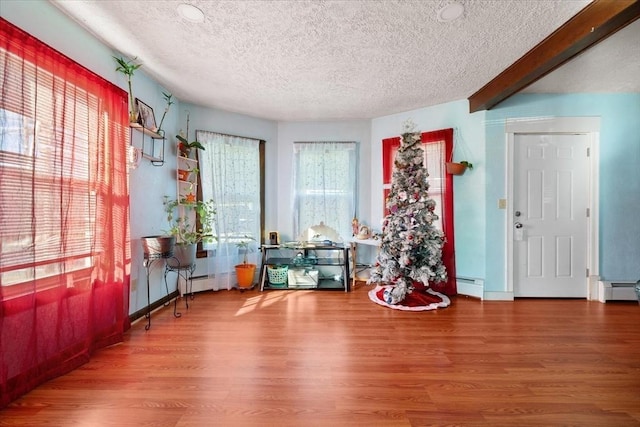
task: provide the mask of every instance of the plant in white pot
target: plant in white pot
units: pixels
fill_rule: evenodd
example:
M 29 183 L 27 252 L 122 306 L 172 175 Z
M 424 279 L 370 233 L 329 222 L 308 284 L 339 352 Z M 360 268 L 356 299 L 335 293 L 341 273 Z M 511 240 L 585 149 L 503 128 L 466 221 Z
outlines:
M 174 258 L 167 260 L 168 264 L 173 267 L 184 267 L 192 265 L 195 263 L 197 244 L 201 242 L 209 243 L 216 239 L 213 235 L 213 227 L 216 211 L 214 207 L 213 200 L 205 201 L 198 200 L 189 202 L 182 200 L 169 199 L 166 195 L 163 202 L 168 223 L 170 227 L 168 231 L 169 235 L 175 236 L 176 240 L 174 254 Z
M 245 235 L 236 245 L 238 249 L 243 251 L 243 263 L 235 266 L 236 274 L 239 288 L 248 288 L 252 287 L 255 273 L 256 265 L 248 262 L 248 255 L 250 242 L 256 240 L 252 237 Z

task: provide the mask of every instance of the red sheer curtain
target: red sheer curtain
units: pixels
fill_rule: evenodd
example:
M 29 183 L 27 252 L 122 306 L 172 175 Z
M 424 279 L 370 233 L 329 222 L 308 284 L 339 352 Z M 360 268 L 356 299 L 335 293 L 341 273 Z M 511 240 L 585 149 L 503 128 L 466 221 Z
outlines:
M 442 283 L 434 283 L 430 286 L 437 291 L 452 296 L 457 294 L 455 259 L 454 221 L 453 214 L 453 176 L 446 173 L 445 162 L 450 158 L 453 147 L 453 128 L 421 133 L 421 140 L 424 145 L 425 155 L 425 165 L 429 174 L 429 196 L 436 201 L 436 212 L 440 219 L 435 225 L 441 228 L 445 235 L 445 243 L 443 249 L 443 262 L 447 270 L 448 280 Z M 390 190 L 392 178 L 395 154 L 399 147 L 401 141 L 399 137 L 383 139 L 383 189 L 385 202 Z M 385 217 L 387 212 L 385 207 Z
M 67 372 L 85 363 L 94 350 L 121 341 L 125 330 L 129 327 L 128 310 L 130 257 L 129 248 L 129 203 L 126 153 L 128 133 L 126 93 L 8 22 L 0 19 L 0 225 L 0 408 L 41 383 Z

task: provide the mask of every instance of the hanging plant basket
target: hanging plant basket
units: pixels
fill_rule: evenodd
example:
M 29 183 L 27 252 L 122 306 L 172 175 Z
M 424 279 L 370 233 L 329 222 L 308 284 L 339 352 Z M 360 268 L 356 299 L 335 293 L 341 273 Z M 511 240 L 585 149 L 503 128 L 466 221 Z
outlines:
M 456 139 L 454 139 L 452 149 L 447 162 L 445 164 L 446 172 L 451 175 L 463 175 L 467 169 L 473 169 L 473 164 L 465 160 L 454 162 L 453 159 L 457 148 Z M 457 141 L 461 143 L 463 142 L 461 133 L 458 131 L 455 132 L 458 133 Z M 463 156 L 466 154 L 466 150 L 464 149 L 464 145 L 460 145 L 460 148 L 462 148 Z M 460 152 L 457 156 L 460 157 Z
M 451 162 L 447 162 L 446 165 L 446 172 L 452 175 L 463 175 L 466 170 L 466 165 L 459 163 Z

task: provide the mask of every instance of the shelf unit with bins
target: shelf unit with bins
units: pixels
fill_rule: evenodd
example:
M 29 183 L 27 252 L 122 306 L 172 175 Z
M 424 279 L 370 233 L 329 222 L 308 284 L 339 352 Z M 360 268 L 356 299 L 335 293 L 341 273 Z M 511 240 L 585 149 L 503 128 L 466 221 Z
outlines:
M 141 147 L 142 157 L 147 159 L 155 166 L 162 166 L 164 163 L 164 157 L 165 139 L 163 135 L 142 126 L 140 123 L 129 123 L 130 131 L 130 143 L 135 146 L 133 135 L 133 129 L 141 133 Z
M 191 202 L 194 202 L 197 195 L 197 174 L 193 171 L 198 168 L 198 160 L 181 155 L 179 148 L 177 154 L 176 172 L 177 186 L 177 200 L 182 204 L 189 201 L 190 195 L 193 195 Z
M 271 289 L 295 289 L 340 290 L 348 292 L 350 287 L 349 246 L 342 244 L 325 245 L 315 244 L 302 244 L 298 245 L 262 245 L 262 265 L 259 282 L 261 291 Z M 294 286 L 288 283 L 284 285 L 275 285 L 270 283 L 268 275 L 268 266 L 285 265 L 291 270 L 299 271 L 310 268 L 318 271 L 317 286 Z M 314 259 L 313 264 L 297 264 L 294 260 L 298 254 L 306 259 Z M 328 274 L 322 270 L 332 270 L 339 271 L 339 274 Z

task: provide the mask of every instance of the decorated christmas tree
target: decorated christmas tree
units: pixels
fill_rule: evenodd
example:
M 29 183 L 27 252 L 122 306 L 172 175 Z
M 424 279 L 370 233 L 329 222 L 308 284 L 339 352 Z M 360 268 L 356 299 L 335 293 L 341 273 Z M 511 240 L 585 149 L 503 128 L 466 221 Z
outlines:
M 434 212 L 436 204 L 434 200 L 428 197 L 428 173 L 423 164 L 424 155 L 419 132 L 413 132 L 414 124 L 409 121 L 405 123 L 400 146 L 395 158 L 391 190 L 386 202 L 388 214 L 384 219 L 382 226 L 381 246 L 369 282 L 387 285 L 382 297 L 387 304 L 397 304 L 401 302 L 418 287 L 421 291 L 429 288 L 429 282 L 447 281 L 447 273 L 442 261 L 442 250 L 445 235 L 432 224 L 439 218 Z

